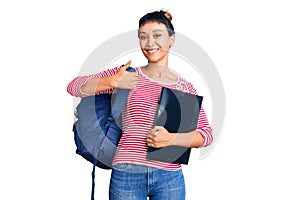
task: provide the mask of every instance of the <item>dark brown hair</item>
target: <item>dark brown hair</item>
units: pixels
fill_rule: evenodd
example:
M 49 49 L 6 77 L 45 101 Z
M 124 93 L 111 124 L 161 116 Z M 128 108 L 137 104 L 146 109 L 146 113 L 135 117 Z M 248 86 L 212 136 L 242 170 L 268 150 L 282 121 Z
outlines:
M 156 11 L 149 13 L 148 13 L 141 18 L 140 17 L 139 24 L 139 28 L 148 22 L 154 22 L 163 23 L 166 27 L 168 30 L 169 36 L 171 36 L 174 34 L 175 34 L 174 28 L 171 22 L 172 18 L 172 16 L 169 12 L 161 10 L 160 11 Z

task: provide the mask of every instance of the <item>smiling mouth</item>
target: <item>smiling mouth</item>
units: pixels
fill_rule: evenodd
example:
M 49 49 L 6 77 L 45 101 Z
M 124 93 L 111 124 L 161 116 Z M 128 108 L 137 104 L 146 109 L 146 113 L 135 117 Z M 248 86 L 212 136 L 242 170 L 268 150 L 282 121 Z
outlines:
M 158 48 L 154 49 L 146 49 L 145 51 L 151 54 L 155 53 L 160 49 Z

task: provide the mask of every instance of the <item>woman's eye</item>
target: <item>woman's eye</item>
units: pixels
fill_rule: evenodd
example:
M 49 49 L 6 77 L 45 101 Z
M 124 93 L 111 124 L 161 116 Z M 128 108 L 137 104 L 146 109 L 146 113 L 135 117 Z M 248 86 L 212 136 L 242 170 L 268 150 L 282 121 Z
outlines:
M 160 35 L 162 34 L 154 34 L 154 38 L 156 38 L 156 39 L 162 36 Z
M 148 37 L 141 35 L 140 35 L 139 38 L 140 40 L 144 40 Z

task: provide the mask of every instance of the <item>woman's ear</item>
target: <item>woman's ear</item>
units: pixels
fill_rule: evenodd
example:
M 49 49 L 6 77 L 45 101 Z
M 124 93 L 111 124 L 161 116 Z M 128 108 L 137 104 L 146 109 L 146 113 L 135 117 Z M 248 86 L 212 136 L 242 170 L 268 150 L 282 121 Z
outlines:
M 174 33 L 171 37 L 170 35 L 170 46 L 168 47 L 170 47 L 174 46 L 175 40 L 175 35 Z

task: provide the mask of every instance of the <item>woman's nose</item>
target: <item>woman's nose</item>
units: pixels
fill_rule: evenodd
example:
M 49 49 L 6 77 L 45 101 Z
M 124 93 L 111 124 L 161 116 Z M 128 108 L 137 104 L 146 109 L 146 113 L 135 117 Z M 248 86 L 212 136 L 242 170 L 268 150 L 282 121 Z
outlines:
M 148 39 L 147 47 L 148 46 L 152 46 L 156 43 L 155 42 L 154 38 L 150 36 Z

